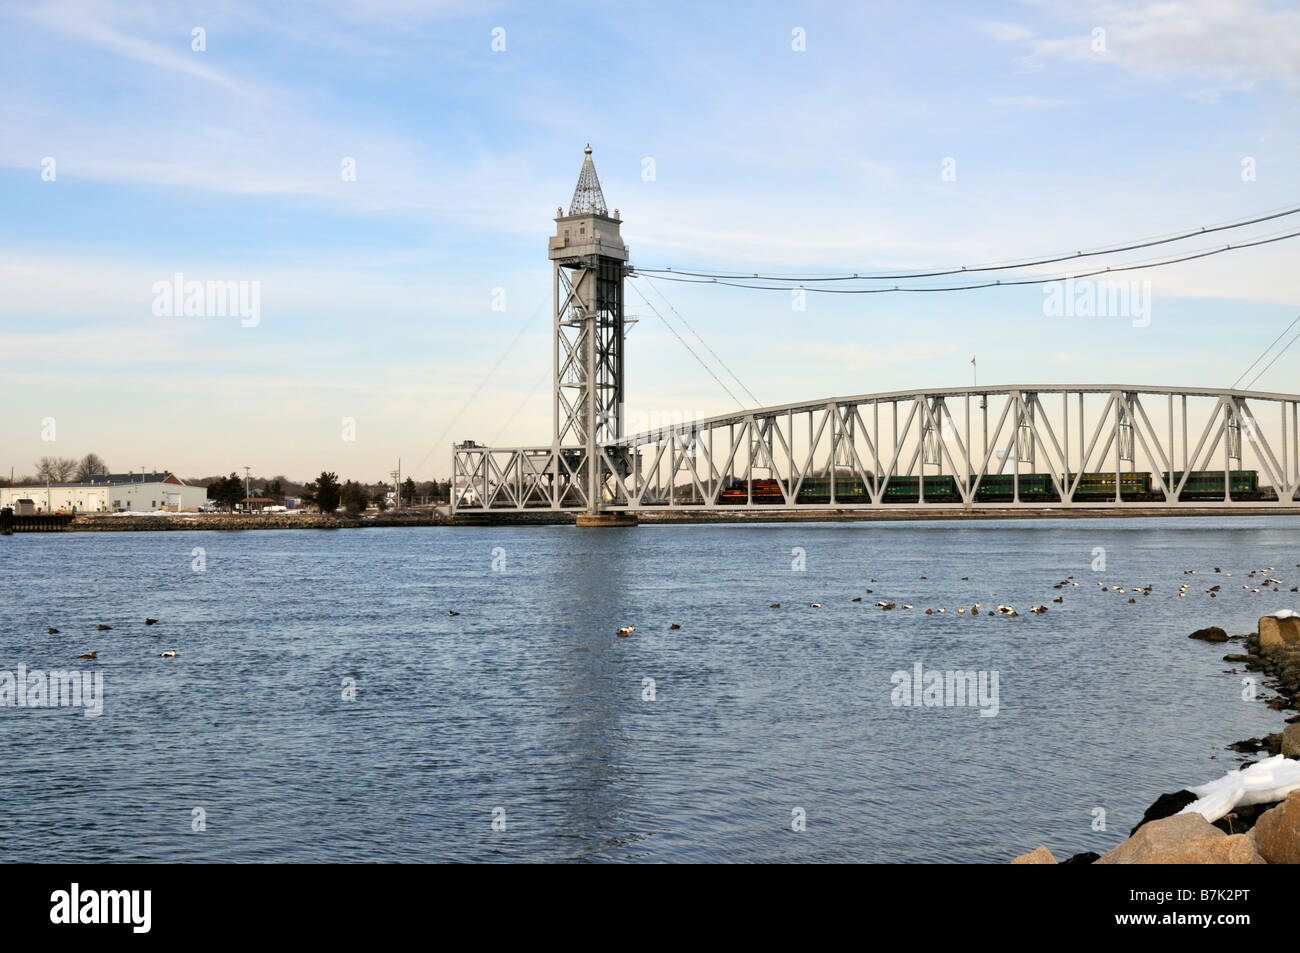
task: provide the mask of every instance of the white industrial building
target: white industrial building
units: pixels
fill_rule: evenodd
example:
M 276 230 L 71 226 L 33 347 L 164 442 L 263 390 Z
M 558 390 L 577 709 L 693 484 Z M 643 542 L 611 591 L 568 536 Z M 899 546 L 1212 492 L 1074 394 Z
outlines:
M 19 500 L 32 500 L 38 513 L 70 512 L 145 512 L 161 510 L 176 512 L 196 511 L 207 503 L 207 487 L 188 485 L 170 472 L 136 474 L 101 474 L 85 482 L 22 486 L 0 488 L 0 508 L 13 507 L 17 512 Z

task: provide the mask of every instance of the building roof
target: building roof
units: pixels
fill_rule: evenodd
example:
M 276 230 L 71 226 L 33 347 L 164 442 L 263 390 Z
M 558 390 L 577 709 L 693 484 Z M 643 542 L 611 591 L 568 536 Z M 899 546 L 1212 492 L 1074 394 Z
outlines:
M 606 217 L 608 213 L 603 195 L 591 157 L 592 150 L 589 144 L 585 147 L 585 157 L 569 210 L 569 215 L 588 214 L 592 213 Z
M 95 474 L 85 481 L 73 481 L 23 484 L 44 490 L 47 485 L 51 488 L 102 487 L 132 484 L 138 485 L 163 484 L 182 486 L 190 486 L 169 471 L 155 471 L 151 473 Z
M 149 473 L 109 473 L 92 475 L 89 480 L 81 483 L 59 484 L 64 486 L 105 485 L 114 485 L 134 483 L 168 483 L 176 485 L 187 485 L 169 471 L 155 472 Z

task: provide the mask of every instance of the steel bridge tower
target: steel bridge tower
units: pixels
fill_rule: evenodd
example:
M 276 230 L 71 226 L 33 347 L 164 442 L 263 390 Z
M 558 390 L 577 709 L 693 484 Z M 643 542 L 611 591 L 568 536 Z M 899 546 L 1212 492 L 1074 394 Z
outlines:
M 572 474 L 573 480 L 557 479 L 553 491 L 555 506 L 584 505 L 588 514 L 599 513 L 604 503 L 617 501 L 619 478 L 628 475 L 628 459 L 624 451 L 604 449 L 623 438 L 625 405 L 624 356 L 624 280 L 629 254 L 620 234 L 621 221 L 617 209 L 609 215 L 588 146 L 568 213 L 557 208 L 556 233 L 549 239 L 548 255 L 554 264 L 554 423 L 552 450 L 557 465 Z

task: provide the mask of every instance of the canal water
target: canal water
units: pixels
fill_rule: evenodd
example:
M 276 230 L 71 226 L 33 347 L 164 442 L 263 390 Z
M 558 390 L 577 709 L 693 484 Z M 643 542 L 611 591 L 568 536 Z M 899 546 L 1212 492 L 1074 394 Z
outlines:
M 811 861 L 1004 862 L 1042 842 L 1060 856 L 1115 846 L 1158 794 L 1214 778 L 1243 761 L 1225 745 L 1280 729 L 1284 718 L 1242 689 L 1245 672 L 1222 657 L 1241 648 L 1187 639 L 1208 624 L 1245 634 L 1263 613 L 1300 606 L 1300 518 L 644 526 L 600 531 L 560 527 L 13 535 L 0 541 L 0 568 L 6 587 L 0 630 L 0 671 L 67 669 L 103 676 L 102 713 L 93 718 L 74 708 L 0 707 L 0 861 Z M 982 673 L 986 692 L 963 705 L 928 705 L 900 680 L 925 671 Z M 1248 573 L 1268 568 L 1283 582 L 1276 593 Z M 1014 605 L 1017 617 L 985 614 L 999 604 Z

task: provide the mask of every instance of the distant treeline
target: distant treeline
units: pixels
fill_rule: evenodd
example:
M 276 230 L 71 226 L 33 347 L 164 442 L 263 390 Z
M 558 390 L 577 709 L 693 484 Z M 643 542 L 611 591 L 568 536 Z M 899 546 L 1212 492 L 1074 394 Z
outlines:
M 395 487 L 385 482 L 365 483 L 348 479 L 340 483 L 336 474 L 324 471 L 316 480 L 304 483 L 291 480 L 284 475 L 248 477 L 247 496 L 268 499 L 281 506 L 288 499 L 296 499 L 306 505 L 317 506 L 325 512 L 333 512 L 341 507 L 350 511 L 361 511 L 373 504 L 384 510 L 389 505 L 388 496 Z M 36 474 L 12 478 L 0 478 L 0 486 L 35 486 L 50 483 L 83 482 L 92 476 L 110 472 L 107 465 L 97 454 L 90 453 L 81 458 L 44 457 L 35 463 Z M 181 478 L 189 485 L 207 487 L 209 500 L 218 507 L 231 508 L 239 505 L 246 496 L 245 478 L 232 471 L 228 476 L 209 476 L 198 478 Z M 447 503 L 450 497 L 450 480 L 415 481 L 408 477 L 402 484 L 401 503 L 403 507 Z
M 395 488 L 386 482 L 367 483 L 351 480 L 340 482 L 336 473 L 323 471 L 317 479 L 304 483 L 295 482 L 283 475 L 271 477 L 248 477 L 246 494 L 252 498 L 268 499 L 277 505 L 283 505 L 287 499 L 296 499 L 304 506 L 315 506 L 323 512 L 334 512 L 341 508 L 354 513 L 373 505 L 384 511 L 390 504 L 388 496 Z M 233 472 L 228 475 L 184 479 L 190 485 L 207 487 L 209 501 L 224 508 L 235 508 L 245 499 L 246 479 Z M 450 481 L 425 481 L 419 483 L 408 477 L 402 484 L 400 504 L 405 507 L 445 503 L 450 499 Z

